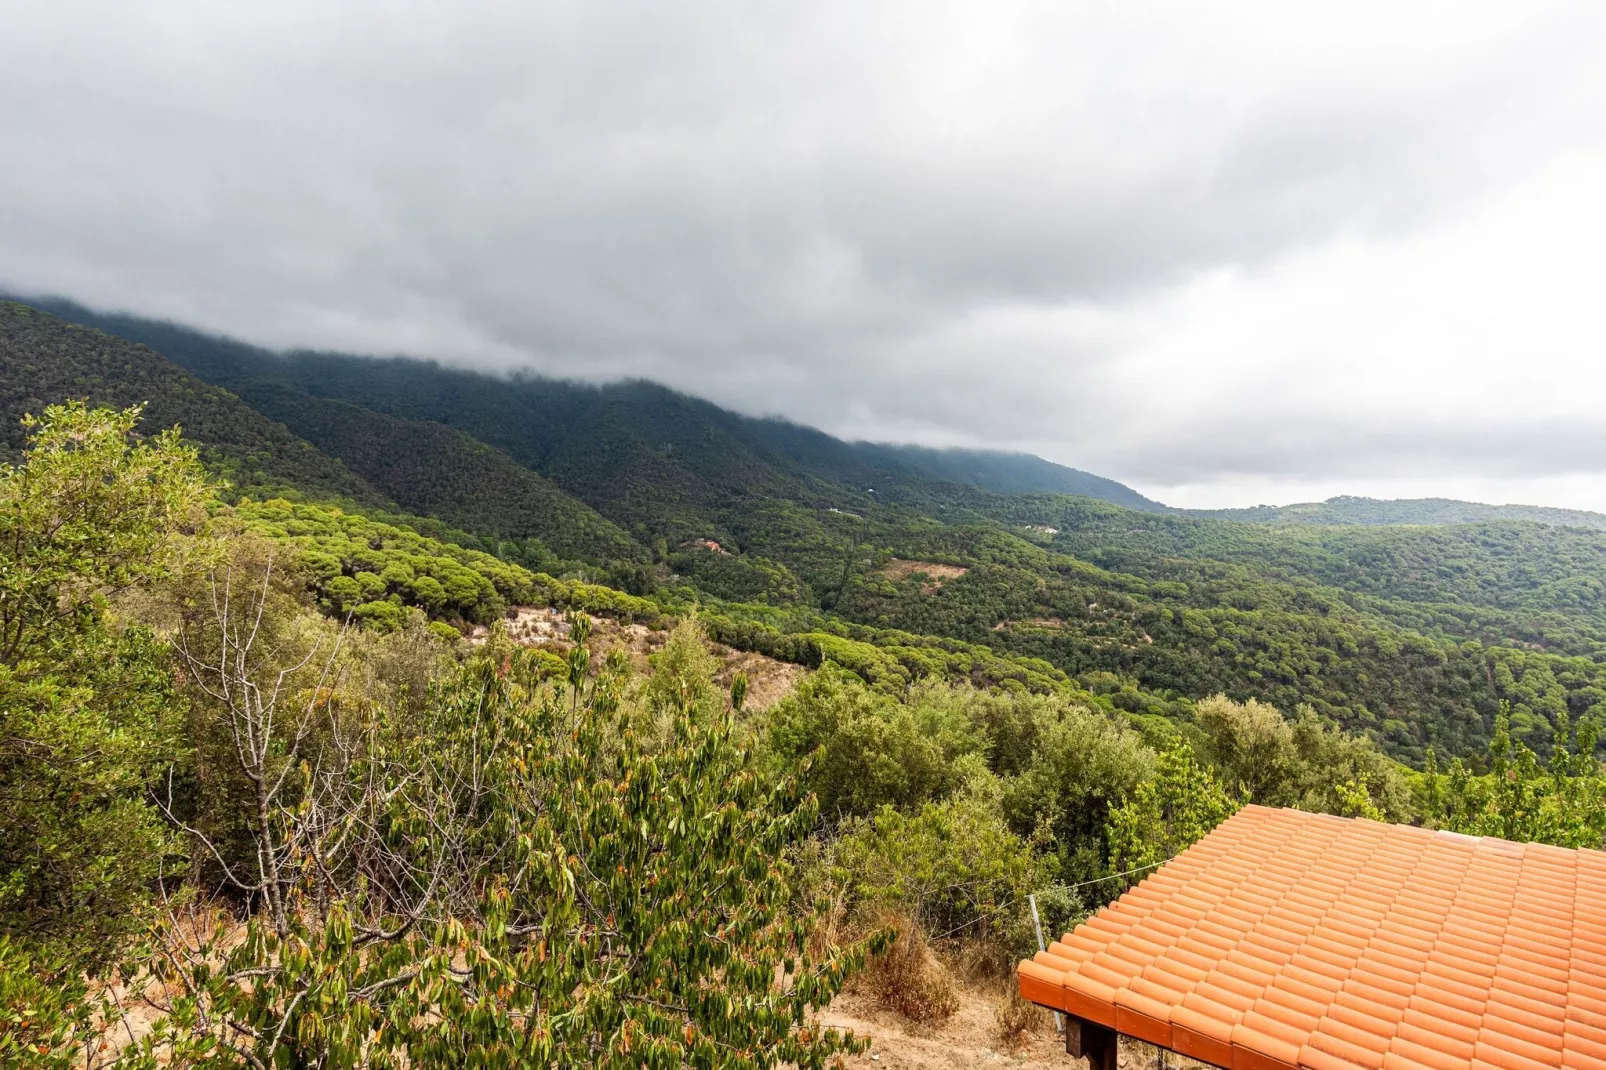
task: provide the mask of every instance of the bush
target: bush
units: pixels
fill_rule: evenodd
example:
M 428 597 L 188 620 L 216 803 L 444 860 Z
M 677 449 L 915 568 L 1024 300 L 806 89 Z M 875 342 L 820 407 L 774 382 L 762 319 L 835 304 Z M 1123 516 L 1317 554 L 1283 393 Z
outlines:
M 732 620 L 718 616 L 703 617 L 703 624 L 709 639 L 738 650 L 758 653 L 778 660 L 817 669 L 821 664 L 823 655 L 818 641 L 807 636 L 785 633 L 759 623 Z
M 197 954 L 176 934 L 168 949 L 190 968 L 160 974 L 177 998 L 152 1047 L 175 1064 L 227 1048 L 262 1065 L 459 1067 L 465 1065 L 555 1067 L 701 1066 L 716 1070 L 784 1064 L 817 1070 L 865 1045 L 813 1020 L 885 938 L 821 949 L 810 943 L 816 914 L 797 909 L 792 855 L 815 826 L 818 811 L 793 782 L 756 778 L 726 708 L 701 708 L 697 659 L 688 631 L 658 667 L 662 687 L 650 702 L 627 682 L 628 660 L 615 652 L 595 678 L 582 644 L 563 684 L 544 683 L 545 659 L 498 641 L 434 688 L 420 716 L 403 724 L 372 724 L 350 766 L 324 768 L 292 804 L 298 814 L 339 809 L 362 817 L 347 824 L 286 823 L 281 876 L 292 884 L 279 898 L 299 906 L 252 919 L 242 939 L 224 930 Z
M 1052 880 L 1050 865 L 1007 828 L 1000 810 L 997 781 L 973 763 L 965 789 L 950 800 L 926 804 L 911 816 L 885 806 L 871 819 L 857 819 L 844 825 L 839 838 L 831 845 L 828 863 L 833 880 L 849 891 L 849 910 L 862 918 L 887 913 L 909 915 L 921 929 L 938 941 L 958 937 L 990 943 L 1001 949 L 1024 950 L 1028 939 L 1024 897 Z
M 458 629 L 442 621 L 431 621 L 428 625 L 430 632 L 445 642 L 456 644 L 462 637 Z
M 1196 716 L 1207 741 L 1205 748 L 1224 787 L 1251 802 L 1348 815 L 1369 811 L 1368 806 L 1397 822 L 1416 816 L 1409 785 L 1402 768 L 1377 751 L 1369 739 L 1344 734 L 1336 724 L 1319 716 L 1311 707 L 1300 705 L 1292 722 L 1273 706 L 1252 699 L 1241 704 L 1218 694 L 1197 703 Z M 1362 806 L 1357 791 L 1368 797 Z
M 1239 808 L 1240 800 L 1223 789 L 1210 770 L 1200 765 L 1190 748 L 1181 742 L 1160 756 L 1155 776 L 1140 785 L 1129 800 L 1110 814 L 1109 837 L 1113 870 L 1122 871 L 1160 864 L 1198 840 Z M 1133 884 L 1142 877 L 1134 875 L 1130 880 Z
M 1010 828 L 1019 836 L 1043 837 L 1057 855 L 1061 876 L 1069 881 L 1105 873 L 1104 827 L 1111 810 L 1121 805 L 1153 771 L 1154 755 L 1137 734 L 1111 715 L 1101 714 L 1062 699 L 1042 705 L 1036 712 L 1030 744 L 1034 758 L 1017 776 L 1004 781 L 1003 808 Z
M 0 934 L 0 1067 L 54 1068 L 60 1070 L 92 1064 L 84 1056 L 84 1046 L 96 1036 L 96 1015 L 105 1011 L 89 994 L 77 964 L 68 958 L 26 949 Z
M 0 603 L 6 624 L 0 642 L 0 930 L 37 946 L 46 942 L 92 963 L 107 961 L 121 937 L 137 925 L 152 882 L 176 847 L 148 799 L 148 791 L 180 748 L 172 671 L 165 648 L 143 629 L 118 627 L 108 611 L 109 596 L 162 583 L 187 568 L 193 545 L 182 530 L 199 520 L 205 488 L 195 456 L 171 431 L 136 441 L 137 408 L 118 413 L 75 404 L 47 409 L 42 421 L 29 421 L 30 441 L 23 466 L 0 465 Z
M 804 783 L 816 794 L 829 821 L 873 814 L 882 806 L 907 807 L 949 795 L 960 781 L 955 759 L 985 749 L 985 739 L 976 733 L 962 716 L 946 716 L 938 709 L 919 710 L 869 688 L 851 672 L 828 665 L 801 683 L 794 692 L 772 706 L 766 746 L 775 771 L 790 771 L 813 756 Z

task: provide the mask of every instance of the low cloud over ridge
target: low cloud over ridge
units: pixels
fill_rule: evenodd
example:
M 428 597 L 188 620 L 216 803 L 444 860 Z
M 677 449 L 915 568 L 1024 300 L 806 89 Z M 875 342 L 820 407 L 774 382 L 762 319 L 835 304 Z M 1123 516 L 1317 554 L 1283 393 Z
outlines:
M 850 436 L 1031 449 L 1181 504 L 1226 505 L 1327 493 L 1455 493 L 1606 509 L 1606 439 L 1592 401 L 1606 393 L 1597 287 L 1606 242 L 1603 14 L 1580 5 L 1240 5 L 1232 15 L 1146 5 L 747 5 L 253 4 L 0 2 L 0 286 L 177 319 L 270 345 L 413 353 L 480 367 L 602 378 L 643 375 L 753 413 L 776 412 Z

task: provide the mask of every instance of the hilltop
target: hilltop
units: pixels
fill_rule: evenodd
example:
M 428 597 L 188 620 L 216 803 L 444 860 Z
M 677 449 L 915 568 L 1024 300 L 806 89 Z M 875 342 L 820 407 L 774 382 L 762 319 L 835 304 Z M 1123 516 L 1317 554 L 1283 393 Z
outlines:
M 1518 520 L 1555 525 L 1606 529 L 1606 514 L 1580 510 L 1524 505 L 1493 505 L 1440 498 L 1383 500 L 1354 496 L 1337 496 L 1323 502 L 1213 510 L 1188 510 L 1190 515 L 1277 525 L 1344 525 L 1367 526 L 1400 525 L 1459 525 L 1504 520 Z

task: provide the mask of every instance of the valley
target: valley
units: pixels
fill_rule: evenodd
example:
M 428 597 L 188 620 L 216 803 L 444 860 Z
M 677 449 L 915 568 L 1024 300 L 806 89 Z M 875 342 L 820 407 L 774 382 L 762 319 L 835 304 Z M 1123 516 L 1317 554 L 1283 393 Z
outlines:
M 604 1046 L 656 1045 L 671 1066 L 729 1028 L 746 1044 L 853 1066 L 1048 1065 L 1063 1057 L 1043 1022 L 999 995 L 1012 962 L 1035 948 L 1028 898 L 1060 933 L 1248 802 L 1577 846 L 1606 844 L 1606 776 L 1595 754 L 1606 711 L 1606 531 L 1590 513 L 1361 500 L 1204 514 L 1173 510 L 1115 482 L 1029 456 L 845 442 L 806 427 L 743 416 L 655 385 L 486 377 L 422 361 L 266 351 L 165 323 L 0 303 L 0 420 L 6 424 L 3 718 L 0 830 L 0 987 L 28 1001 L 31 1042 L 62 1053 L 100 1050 L 109 994 L 143 999 L 127 1065 L 203 1065 L 207 1050 L 330 1052 L 330 1028 L 354 1036 L 344 1064 L 456 1065 L 474 1044 L 558 1065 Z M 154 948 L 125 985 L 101 985 L 115 948 Z M 731 1026 L 721 1000 L 761 1008 Z M 416 1022 L 462 1029 L 448 1044 Z M 876 1039 L 862 1052 L 840 1029 Z
M 1543 752 L 1557 713 L 1606 715 L 1606 537 L 1588 515 L 1445 503 L 1379 505 L 1355 498 L 1288 510 L 1195 515 L 1169 510 L 1115 483 L 1031 458 L 845 443 L 796 425 L 742 417 L 644 382 L 598 387 L 532 378 L 497 380 L 424 362 L 308 353 L 284 356 L 180 328 L 58 304 L 57 310 L 122 335 L 89 334 L 45 315 L 7 314 L 10 393 L 0 417 L 12 424 L 27 408 L 86 384 L 86 396 L 119 404 L 148 399 L 152 421 L 182 423 L 240 494 L 344 503 L 534 572 L 598 582 L 670 610 L 695 602 L 722 617 L 792 635 L 827 629 L 861 641 L 865 628 L 981 644 L 1000 656 L 1041 662 L 1131 711 L 1185 719 L 1188 702 L 1218 691 L 1292 708 L 1304 704 L 1416 764 L 1429 748 L 1471 756 L 1486 743 L 1500 702 L 1510 703 L 1516 733 Z M 50 377 L 36 370 L 54 352 Z M 1053 627 L 1006 626 L 1036 619 Z M 927 579 L 909 578 L 924 560 Z

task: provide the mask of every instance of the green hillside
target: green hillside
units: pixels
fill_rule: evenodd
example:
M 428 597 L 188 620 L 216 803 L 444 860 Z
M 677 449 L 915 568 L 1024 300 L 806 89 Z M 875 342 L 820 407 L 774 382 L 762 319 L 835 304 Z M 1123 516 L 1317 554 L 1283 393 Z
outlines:
M 888 465 L 903 465 L 938 479 L 974 486 L 1001 494 L 1023 494 L 1046 493 L 1087 497 L 1146 512 L 1171 512 L 1169 508 L 1142 495 L 1117 481 L 1053 463 L 1030 454 L 960 449 L 933 449 L 922 447 L 860 444 L 865 453 L 885 455 Z
M 803 501 L 824 508 L 859 508 L 872 487 L 881 501 L 913 502 L 929 513 L 937 508 L 973 507 L 990 493 L 1073 493 L 1145 510 L 1165 509 L 1117 482 L 1021 454 L 852 443 L 782 420 L 749 418 L 651 383 L 631 382 L 595 386 L 528 376 L 505 379 L 445 368 L 433 362 L 313 353 L 282 355 L 167 323 L 89 310 L 68 301 L 43 302 L 58 315 L 146 343 L 210 382 L 233 389 L 263 379 L 403 418 L 443 423 L 504 451 L 634 532 L 665 536 L 671 543 L 700 536 L 735 537 L 732 525 L 755 498 Z M 975 501 L 966 488 L 982 493 Z
M 533 471 L 514 462 L 498 450 L 440 424 L 398 418 L 337 401 L 314 397 L 273 382 L 247 382 L 238 386 L 243 399 L 342 462 L 409 511 L 436 518 L 463 530 L 500 539 L 535 540 L 558 557 L 600 562 L 644 559 L 646 554 L 625 532 Z M 540 564 L 540 548 L 525 547 L 523 556 Z
M 1424 633 L 1542 648 L 1564 653 L 1606 656 L 1606 531 L 1509 520 L 1441 526 L 1337 526 L 1261 525 L 1193 517 L 1143 515 L 1079 499 L 1036 499 L 1015 501 L 1017 516 L 1058 529 L 1052 547 L 1105 567 L 1155 580 L 1187 580 L 1201 561 L 1218 562 L 1268 578 L 1308 582 L 1346 592 L 1352 604 Z
M 232 482 L 236 493 L 297 492 L 388 507 L 385 497 L 341 464 L 245 404 L 228 391 L 202 381 L 146 346 L 64 321 L 24 305 L 0 301 L 0 449 L 14 456 L 24 442 L 19 418 L 71 397 L 120 408 L 147 403 L 143 426 L 154 429 L 182 425 L 186 439 L 199 445 L 208 468 Z
M 1339 496 L 1323 502 L 1217 510 L 1191 510 L 1192 515 L 1279 525 L 1452 525 L 1504 520 L 1522 520 L 1546 524 L 1606 529 L 1606 515 L 1588 511 L 1524 505 L 1492 505 L 1439 498 L 1384 500 L 1352 496 Z

